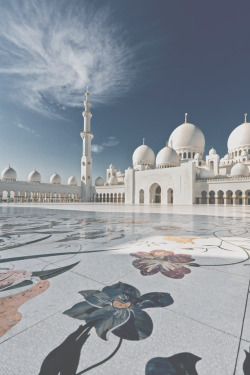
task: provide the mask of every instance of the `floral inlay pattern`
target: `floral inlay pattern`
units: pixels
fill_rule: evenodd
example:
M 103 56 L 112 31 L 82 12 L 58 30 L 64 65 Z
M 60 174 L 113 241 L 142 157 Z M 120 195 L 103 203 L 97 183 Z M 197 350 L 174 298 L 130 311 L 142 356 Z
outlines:
M 174 301 L 169 293 L 149 293 L 141 295 L 138 289 L 128 284 L 119 282 L 113 285 L 105 287 L 101 291 L 95 290 L 89 290 L 78 292 L 85 298 L 85 302 L 80 302 L 64 312 L 64 314 L 77 319 L 84 320 L 88 323 L 96 321 L 95 328 L 98 336 L 104 340 L 107 340 L 107 334 L 111 332 L 122 339 L 131 340 L 141 340 L 150 336 L 153 329 L 153 323 L 149 315 L 143 310 L 147 308 L 158 307 L 165 307 L 171 305 Z
M 190 263 L 196 260 L 192 256 L 185 254 L 175 254 L 171 251 L 161 250 L 155 250 L 148 253 L 146 252 L 141 252 L 131 253 L 130 255 L 138 258 L 132 263 L 135 268 L 139 269 L 141 274 L 144 276 L 148 276 L 153 275 L 160 272 L 165 276 L 175 279 L 181 279 L 187 274 L 191 273 L 189 266 L 198 266 L 198 264 Z

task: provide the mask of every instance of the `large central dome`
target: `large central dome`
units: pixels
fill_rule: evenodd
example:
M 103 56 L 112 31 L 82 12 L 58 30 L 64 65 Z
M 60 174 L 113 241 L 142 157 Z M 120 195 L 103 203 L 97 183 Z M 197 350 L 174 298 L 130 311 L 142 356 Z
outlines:
M 179 126 L 174 130 L 170 136 L 169 141 L 169 146 L 177 151 L 187 150 L 188 151 L 190 150 L 197 153 L 202 153 L 204 152 L 205 144 L 205 138 L 203 132 L 196 126 L 190 123 L 183 123 L 183 124 Z
M 228 139 L 228 144 L 227 142 L 228 150 L 229 152 L 239 148 L 242 147 L 249 146 L 250 144 L 250 123 L 246 122 L 245 122 L 234 129 L 231 133 Z

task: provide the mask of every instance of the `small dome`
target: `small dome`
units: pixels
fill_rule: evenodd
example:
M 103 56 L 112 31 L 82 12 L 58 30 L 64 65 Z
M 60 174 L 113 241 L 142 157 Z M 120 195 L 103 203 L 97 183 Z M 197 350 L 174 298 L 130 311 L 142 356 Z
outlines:
M 200 153 L 196 153 L 194 159 L 197 160 L 201 160 L 202 158 L 202 154 Z
M 169 146 L 176 150 L 183 149 L 189 149 L 198 150 L 196 151 L 202 153 L 204 152 L 205 144 L 205 138 L 203 132 L 196 126 L 190 123 L 183 123 L 183 124 L 177 127 L 171 134 L 169 140 Z
M 229 155 L 227 153 L 224 157 L 225 160 L 228 160 L 229 159 Z
M 199 176 L 201 178 L 210 178 L 214 177 L 214 171 L 208 167 L 205 167 L 201 168 Z
M 7 181 L 16 181 L 17 177 L 17 175 L 16 171 L 12 168 L 11 169 L 10 164 L 8 167 L 3 170 L 1 176 L 2 180 Z
M 73 174 L 68 180 L 68 185 L 73 186 L 77 186 L 77 180 L 75 176 Z
M 216 154 L 216 150 L 213 148 L 211 148 L 209 152 L 209 155 L 215 155 Z
M 232 168 L 231 171 L 231 175 L 232 177 L 241 176 L 248 176 L 249 174 L 249 170 L 247 166 L 247 165 L 244 164 L 239 162 L 240 163 L 236 163 Z
M 114 167 L 114 165 L 112 164 L 110 164 L 109 169 L 113 169 Z
M 247 122 L 240 125 L 233 130 L 230 135 L 227 142 L 228 150 L 229 152 L 234 150 L 235 149 L 246 146 L 250 146 L 250 123 L 247 123 Z
M 109 185 L 118 185 L 118 180 L 116 176 L 111 176 L 108 181 Z
M 104 179 L 103 181 L 102 176 L 101 178 L 100 176 L 96 178 L 95 182 L 95 186 L 103 186 L 104 184 Z
M 110 183 L 106 182 L 105 181 L 104 186 L 108 186 L 109 184 Z
M 50 183 L 53 184 L 61 184 L 61 177 L 55 172 L 50 178 Z
M 163 147 L 165 148 L 161 149 L 157 155 L 156 160 L 156 166 L 164 166 L 169 164 L 174 165 L 178 165 L 180 164 L 179 157 L 175 150 L 170 147 Z
M 155 159 L 155 155 L 152 149 L 146 145 L 143 144 L 137 148 L 136 149 L 133 154 L 132 161 L 133 159 L 133 166 L 140 165 L 147 165 L 154 166 Z
M 37 183 L 41 183 L 41 176 L 39 172 L 35 169 L 29 174 L 28 179 L 29 182 Z
M 118 177 L 123 176 L 123 173 L 119 170 L 117 173 L 117 175 Z

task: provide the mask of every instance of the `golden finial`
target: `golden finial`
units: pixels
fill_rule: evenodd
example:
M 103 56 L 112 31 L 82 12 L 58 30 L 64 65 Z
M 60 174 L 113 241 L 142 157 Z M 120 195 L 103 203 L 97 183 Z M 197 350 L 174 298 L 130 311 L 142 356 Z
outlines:
M 166 143 L 166 147 L 168 147 L 168 140 Z
M 86 94 L 85 92 L 86 99 L 89 95 L 88 87 L 87 85 Z
M 247 123 L 247 113 L 244 114 L 245 118 L 245 121 L 243 122 Z
M 145 145 L 145 138 L 143 138 L 143 145 Z
M 187 123 L 187 115 L 189 114 L 185 113 L 185 123 Z

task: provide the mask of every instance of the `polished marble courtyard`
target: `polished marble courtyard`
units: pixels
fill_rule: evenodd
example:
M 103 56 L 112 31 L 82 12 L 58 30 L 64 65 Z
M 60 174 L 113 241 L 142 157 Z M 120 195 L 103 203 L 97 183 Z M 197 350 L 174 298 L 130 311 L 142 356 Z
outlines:
M 103 204 L 26 204 L 2 204 L 0 208 L 0 292 L 0 339 L 1 375 L 51 375 L 110 374 L 161 375 L 166 374 L 189 375 L 250 375 L 250 304 L 248 300 L 250 273 L 250 209 L 246 207 L 218 207 L 194 206 L 190 207 L 134 206 Z

